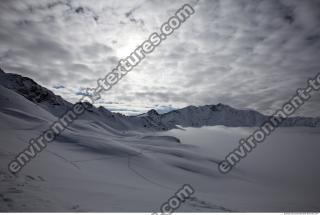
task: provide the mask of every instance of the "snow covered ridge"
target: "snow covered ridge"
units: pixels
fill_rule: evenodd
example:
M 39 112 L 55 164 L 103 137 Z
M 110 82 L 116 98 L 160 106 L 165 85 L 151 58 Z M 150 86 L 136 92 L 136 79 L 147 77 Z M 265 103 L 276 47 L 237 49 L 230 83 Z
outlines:
M 119 113 L 113 113 L 103 107 L 97 107 L 90 105 L 90 107 L 81 118 L 105 124 L 117 130 L 152 130 L 157 131 L 178 128 L 177 125 L 184 127 L 196 127 L 222 125 L 229 127 L 259 127 L 271 117 L 267 116 L 253 110 L 239 110 L 223 104 L 216 105 L 207 105 L 198 107 L 190 106 L 163 114 L 159 114 L 156 110 L 151 110 L 144 114 L 136 116 L 126 116 Z M 72 104 L 66 101 L 60 96 L 55 95 L 53 92 L 41 86 L 31 79 L 16 74 L 4 73 L 3 70 L 0 74 L 0 85 L 14 91 L 57 117 L 61 116 L 72 107 Z M 320 118 L 298 117 L 293 117 L 284 120 L 281 126 L 288 127 L 320 127 Z
M 1 133 L 0 156 L 0 211 L 29 211 L 118 212 L 159 211 L 159 206 L 169 211 L 177 209 L 178 212 L 279 211 L 319 211 L 318 192 L 320 177 L 317 171 L 319 160 L 319 128 L 280 128 L 267 140 L 263 150 L 258 150 L 227 175 L 221 174 L 216 167 L 229 150 L 237 147 L 239 138 L 249 135 L 254 128 L 231 128 L 220 126 L 198 128 L 175 129 L 163 132 L 150 132 L 175 127 L 175 121 L 184 126 L 192 123 L 197 128 L 198 123 L 211 123 L 210 119 L 214 117 L 217 122 L 232 125 L 243 123 L 241 116 L 249 117 L 254 114 L 262 118 L 265 116 L 254 111 L 240 111 L 223 104 L 198 107 L 188 107 L 165 114 L 159 114 L 154 109 L 142 115 L 129 117 L 111 112 L 102 107 L 98 108 L 93 106 L 59 135 L 42 152 L 31 141 L 47 130 L 59 116 L 59 112 L 71 105 L 62 99 L 58 105 L 58 97 L 30 79 L 17 75 L 0 73 L 0 129 Z M 29 165 L 13 176 L 8 170 L 8 165 L 16 156 Z M 183 202 L 183 196 L 179 189 L 185 184 L 192 186 L 194 193 L 188 192 L 191 196 Z M 32 93 L 25 90 L 33 87 L 37 89 Z M 45 95 L 42 100 L 34 100 L 40 95 Z M 252 119 L 244 122 L 252 123 Z
M 1 85 L 23 96 L 32 102 L 37 104 L 50 112 L 55 116 L 59 116 L 73 106 L 72 104 L 66 101 L 61 97 L 56 95 L 51 91 L 41 86 L 31 79 L 30 78 L 15 74 L 5 73 L 2 71 L 0 74 L 0 85 Z

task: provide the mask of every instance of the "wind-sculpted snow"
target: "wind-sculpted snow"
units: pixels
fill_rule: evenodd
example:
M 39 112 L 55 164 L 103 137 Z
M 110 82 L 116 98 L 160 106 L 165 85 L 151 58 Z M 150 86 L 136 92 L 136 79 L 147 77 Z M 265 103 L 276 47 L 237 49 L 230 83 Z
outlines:
M 318 150 L 319 131 L 306 128 L 292 131 L 280 130 L 274 135 L 278 138 L 268 140 L 268 145 L 274 143 L 272 148 L 267 148 L 266 153 L 257 151 L 260 157 L 254 156 L 249 164 L 250 158 L 228 175 L 219 174 L 217 167 L 221 158 L 236 144 L 239 137 L 248 133 L 247 128 L 230 128 L 224 127 L 184 129 L 175 125 L 199 127 L 212 124 L 225 124 L 229 126 L 248 126 L 262 122 L 265 116 L 250 110 L 241 111 L 222 104 L 200 107 L 189 107 L 164 114 L 158 114 L 154 109 L 143 115 L 130 117 L 108 111 L 104 108 L 92 108 L 65 130 L 17 175 L 10 174 L 7 169 L 8 163 L 23 149 L 27 147 L 30 139 L 38 136 L 50 126 L 58 117 L 58 112 L 68 107 L 68 103 L 61 101 L 59 111 L 51 107 L 53 101 L 58 101 L 54 94 L 48 93 L 47 100 L 33 100 L 39 95 L 15 89 L 25 88 L 36 83 L 29 80 L 16 82 L 2 77 L 1 84 L 7 87 L 0 86 L 0 129 L 1 133 L 0 154 L 0 211 L 74 211 L 121 212 L 156 211 L 163 202 L 184 184 L 190 184 L 196 190 L 193 198 L 188 199 L 178 211 L 191 212 L 262 211 L 296 211 L 319 210 L 316 202 L 318 194 L 314 188 L 318 186 L 319 174 L 312 172 L 319 162 Z M 281 155 L 285 151 L 292 167 L 284 161 Z M 303 117 L 291 123 L 304 124 Z M 18 83 L 19 88 L 10 82 Z M 293 195 L 296 191 L 302 195 Z M 263 172 L 259 167 L 268 172 Z M 9 75 L 18 78 L 22 77 Z
M 170 136 L 144 136 L 143 139 L 158 140 L 163 140 L 175 142 L 180 143 L 180 140 L 178 138 Z
M 153 132 L 145 132 L 118 130 L 108 125 L 107 121 L 96 121 L 94 117 L 79 119 L 60 135 L 32 162 L 16 176 L 12 177 L 5 168 L 8 163 L 22 148 L 27 146 L 29 139 L 35 137 L 45 130 L 56 117 L 44 109 L 31 102 L 19 94 L 0 86 L 0 124 L 2 141 L 0 147 L 0 178 L 1 182 L 0 191 L 1 211 L 39 211 L 45 209 L 42 203 L 46 201 L 45 210 L 52 211 L 62 210 L 67 211 L 149 211 L 158 209 L 160 202 L 181 183 L 188 180 L 177 177 L 176 172 L 201 176 L 219 177 L 216 168 L 211 169 L 208 165 L 218 165 L 212 162 L 211 158 L 193 152 L 194 147 L 182 144 L 178 138 L 167 135 L 159 135 Z M 195 211 L 197 207 L 187 203 L 186 207 L 188 211 Z M 105 202 L 105 196 L 118 196 Z M 153 193 L 157 193 L 156 198 L 148 198 Z M 102 110 L 105 115 L 109 115 L 113 118 L 111 113 Z M 143 198 L 135 198 L 131 195 L 146 196 Z M 119 205 L 122 202 L 134 202 L 131 204 Z M 167 183 L 172 177 L 176 178 Z M 95 112 L 100 110 L 94 109 L 93 116 Z M 18 192 L 9 192 L 14 189 Z M 35 186 L 38 191 L 33 191 Z

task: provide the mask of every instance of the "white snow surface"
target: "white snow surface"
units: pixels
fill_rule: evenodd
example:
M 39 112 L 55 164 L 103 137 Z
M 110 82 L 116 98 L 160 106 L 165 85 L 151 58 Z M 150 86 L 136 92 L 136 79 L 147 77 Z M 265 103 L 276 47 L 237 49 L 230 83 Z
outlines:
M 144 129 L 128 129 L 136 122 L 141 124 L 137 127 L 143 128 L 143 117 L 130 118 L 131 122 L 125 121 L 112 121 L 113 117 L 111 112 L 100 109 L 77 120 L 19 173 L 15 176 L 8 172 L 7 165 L 19 153 L 28 146 L 28 141 L 38 136 L 49 127 L 51 123 L 57 119 L 56 112 L 52 112 L 50 101 L 46 106 L 30 101 L 16 92 L 0 85 L 0 207 L 0 211 L 35 211 L 146 212 L 159 211 L 160 206 L 168 200 L 183 184 L 190 184 L 195 190 L 193 196 L 182 205 L 177 212 L 222 212 L 233 211 L 248 212 L 265 211 L 269 212 L 298 211 L 320 211 L 320 181 L 319 165 L 320 161 L 319 128 L 298 127 L 294 128 L 280 128 L 236 166 L 230 174 L 224 175 L 218 172 L 217 165 L 229 153 L 237 147 L 239 139 L 248 136 L 255 128 L 246 127 L 230 128 L 222 126 L 178 129 L 160 132 Z M 192 107 L 177 113 L 180 121 Z M 148 116 L 159 117 L 155 112 L 151 111 Z M 104 120 L 98 120 L 101 113 L 105 116 Z
M 145 212 L 158 211 L 161 204 L 165 202 L 184 184 L 191 184 L 196 191 L 192 198 L 184 203 L 178 211 L 196 212 L 255 211 L 319 211 L 319 196 L 320 174 L 318 169 L 320 161 L 319 128 L 280 128 L 244 160 L 228 175 L 219 174 L 216 164 L 228 153 L 236 147 L 239 138 L 247 136 L 255 128 L 228 128 L 223 126 L 179 129 L 163 132 L 118 131 L 86 119 L 77 120 L 74 124 L 46 148 L 38 157 L 33 160 L 16 176 L 9 174 L 6 167 L 9 161 L 26 147 L 29 139 L 39 135 L 57 118 L 47 111 L 14 92 L 0 86 L 0 127 L 1 131 L 0 160 L 0 211 L 86 211 L 123 212 Z

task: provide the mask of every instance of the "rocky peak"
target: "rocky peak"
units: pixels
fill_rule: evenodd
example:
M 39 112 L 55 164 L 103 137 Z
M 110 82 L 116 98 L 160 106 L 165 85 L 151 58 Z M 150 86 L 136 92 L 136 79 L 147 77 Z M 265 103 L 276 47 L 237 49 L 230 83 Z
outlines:
M 150 116 L 159 116 L 159 114 L 156 110 L 152 109 L 146 113 Z

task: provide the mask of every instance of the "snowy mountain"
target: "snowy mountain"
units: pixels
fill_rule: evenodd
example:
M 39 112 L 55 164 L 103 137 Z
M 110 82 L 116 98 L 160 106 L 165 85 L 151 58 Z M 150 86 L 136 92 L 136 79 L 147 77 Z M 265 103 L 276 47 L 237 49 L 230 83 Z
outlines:
M 54 115 L 58 117 L 72 107 L 72 104 L 66 101 L 61 97 L 56 95 L 51 91 L 46 88 L 41 86 L 31 79 L 30 78 L 15 74 L 6 73 L 0 70 L 0 85 L 1 85 L 21 95 L 30 101 L 40 106 Z
M 47 111 L 53 115 L 57 117 L 61 116 L 72 107 L 72 104 L 63 99 L 61 96 L 56 95 L 51 91 L 46 88 L 41 86 L 31 79 L 20 75 L 14 74 L 6 73 L 0 70 L 0 85 L 9 89 L 19 94 Z M 159 123 L 154 122 L 148 117 L 130 117 L 117 113 L 113 113 L 103 107 L 96 107 L 91 105 L 90 106 L 83 116 L 81 116 L 81 119 L 103 123 L 115 129 L 120 130 L 166 130 L 167 128 Z
M 156 110 L 151 110 L 144 114 L 136 116 L 127 116 L 117 113 L 111 112 L 103 107 L 99 107 L 91 106 L 89 110 L 81 117 L 84 119 L 99 122 L 118 130 L 168 130 L 175 128 L 179 125 L 185 127 L 197 127 L 221 125 L 231 127 L 256 127 L 261 125 L 268 120 L 269 116 L 266 116 L 254 110 L 239 110 L 223 104 L 209 105 L 197 107 L 190 106 L 163 114 L 159 114 Z M 72 104 L 66 101 L 60 96 L 55 95 L 53 92 L 41 86 L 29 78 L 14 74 L 8 74 L 0 71 L 0 85 L 1 85 L 21 95 L 30 101 L 38 105 L 49 112 L 54 116 L 59 117 L 71 108 Z M 320 118 L 313 118 L 295 117 L 284 120 L 283 126 L 290 127 L 320 127 Z
M 209 105 L 198 107 L 193 106 L 189 106 L 179 110 L 172 111 L 163 115 L 159 117 L 162 123 L 168 125 L 180 125 L 184 127 L 195 127 L 210 126 L 221 125 L 229 127 L 256 127 L 260 126 L 267 121 L 270 117 L 253 110 L 242 110 L 236 109 L 227 105 L 221 104 L 215 105 Z M 284 121 L 281 126 L 290 127 L 320 127 L 320 118 L 293 117 L 285 120 Z
M 0 211 L 79 212 L 125 212 L 158 211 L 162 204 L 178 191 L 176 190 L 185 184 L 191 184 L 196 192 L 191 198 L 184 202 L 178 212 L 217 212 L 240 211 L 311 211 L 319 209 L 318 199 L 319 193 L 315 187 L 319 187 L 320 175 L 317 171 L 319 160 L 319 128 L 280 128 L 263 144 L 230 173 L 225 176 L 218 171 L 218 164 L 225 155 L 239 145 L 238 140 L 252 133 L 255 128 L 235 128 L 219 126 L 198 128 L 174 129 L 163 131 L 177 126 L 194 127 L 213 124 L 224 124 L 228 126 L 244 126 L 257 125 L 267 117 L 255 111 L 245 110 L 238 110 L 222 104 L 199 107 L 191 106 L 164 114 L 160 114 L 153 110 L 138 116 L 126 116 L 111 112 L 102 107 L 92 107 L 79 119 L 75 121 L 40 152 L 18 173 L 13 176 L 8 169 L 8 164 L 25 149 L 30 147 L 30 139 L 36 139 L 56 121 L 61 113 L 71 105 L 60 97 L 30 79 L 17 75 L 0 72 Z

